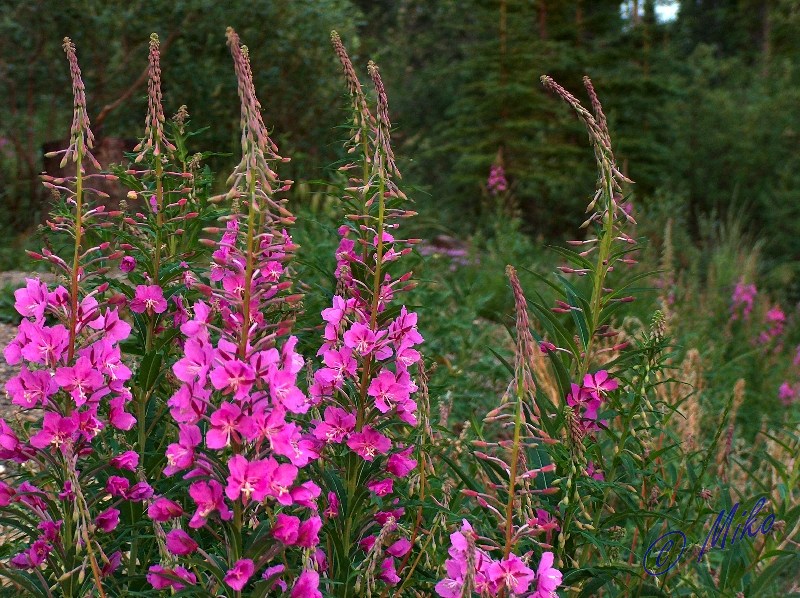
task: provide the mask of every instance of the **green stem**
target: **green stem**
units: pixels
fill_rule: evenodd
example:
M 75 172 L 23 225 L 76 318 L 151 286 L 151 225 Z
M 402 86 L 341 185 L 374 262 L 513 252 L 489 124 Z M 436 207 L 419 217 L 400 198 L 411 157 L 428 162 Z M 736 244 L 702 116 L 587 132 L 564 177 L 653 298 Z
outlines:
M 598 328 L 603 296 L 603 289 L 609 266 L 608 262 L 614 237 L 612 204 L 613 190 L 610 181 L 610 175 L 604 178 L 604 188 L 603 192 L 606 197 L 606 217 L 600 239 L 596 269 L 595 268 L 591 304 L 591 319 L 585 351 L 580 367 L 578 381 L 581 381 L 588 372 L 591 359 L 595 333 Z
M 524 395 L 522 384 L 522 378 L 525 372 L 518 372 L 517 389 L 517 403 L 515 413 L 515 421 L 509 479 L 508 500 L 506 507 L 505 538 L 504 557 L 508 557 L 512 549 L 513 527 L 513 512 L 515 497 L 515 490 L 521 440 L 522 414 L 522 400 Z
M 78 295 L 78 285 L 79 263 L 81 248 L 83 223 L 82 219 L 83 199 L 83 182 L 82 163 L 84 150 L 83 137 L 81 134 L 78 138 L 76 165 L 76 209 L 74 254 L 71 275 L 71 305 L 69 339 L 68 362 L 72 361 L 75 351 L 77 329 Z M 69 415 L 71 408 L 68 401 L 67 406 L 67 415 Z

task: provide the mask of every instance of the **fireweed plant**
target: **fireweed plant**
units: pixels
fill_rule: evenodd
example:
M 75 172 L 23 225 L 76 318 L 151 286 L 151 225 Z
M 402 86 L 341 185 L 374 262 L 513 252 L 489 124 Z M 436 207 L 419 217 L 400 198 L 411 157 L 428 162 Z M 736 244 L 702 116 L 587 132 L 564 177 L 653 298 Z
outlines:
M 279 177 L 284 158 L 269 135 L 246 48 L 231 28 L 227 32 L 241 107 L 241 157 L 222 195 L 210 197 L 211 174 L 189 147 L 193 137 L 185 105 L 169 120 L 163 114 L 158 36 L 150 37 L 146 132 L 126 165 L 113 166 L 112 173 L 87 174 L 93 142 L 75 47 L 65 39 L 74 97 L 73 124 L 61 164 L 74 166 L 74 176 L 43 179 L 58 198 L 45 248 L 30 256 L 50 263 L 60 276 L 52 285 L 33 278 L 15 293 L 15 308 L 22 318 L 17 336 L 4 350 L 5 361 L 20 369 L 4 388 L 21 417 L 0 423 L 0 455 L 11 472 L 0 484 L 0 583 L 31 596 L 425 596 L 686 595 L 763 590 L 785 565 L 791 538 L 776 537 L 797 519 L 798 466 L 775 467 L 754 486 L 729 481 L 725 465 L 732 461 L 733 415 L 745 394 L 738 382 L 709 446 L 686 438 L 679 420 L 690 392 L 674 381 L 664 313 L 632 332 L 621 317 L 648 273 L 624 272 L 635 265 L 630 203 L 622 203 L 628 181 L 616 166 L 605 117 L 590 80 L 585 80 L 592 111 L 547 76 L 543 84 L 573 108 L 588 130 L 598 166 L 598 185 L 583 226 L 590 234 L 557 252 L 565 262 L 552 277 L 528 271 L 557 303 L 534 291 L 529 302 L 515 267 L 506 268 L 516 313 L 510 383 L 498 406 L 453 434 L 442 409 L 439 426 L 432 425 L 428 379 L 416 313 L 402 301 L 414 288 L 408 255 L 417 242 L 400 227 L 413 215 L 393 153 L 387 93 L 377 65 L 367 64 L 371 90 L 366 92 L 337 33 L 330 36 L 350 95 L 347 159 L 337 170 L 344 221 L 338 229 L 334 288 L 315 328 L 292 332 L 303 305 L 292 259 L 298 249 L 289 231 L 295 220 L 286 203 L 292 182 Z M 740 551 L 714 552 L 654 579 L 640 562 L 646 547 L 677 521 L 687 536 L 702 543 L 710 516 L 754 488 L 767 495 L 776 518 L 773 532 Z M 770 437 L 763 460 L 754 454 L 741 459 L 749 471 L 797 452 L 792 434 Z M 106 210 L 92 181 L 116 178 L 128 193 L 120 210 Z M 497 169 L 490 180 L 495 193 L 506 193 L 508 183 Z

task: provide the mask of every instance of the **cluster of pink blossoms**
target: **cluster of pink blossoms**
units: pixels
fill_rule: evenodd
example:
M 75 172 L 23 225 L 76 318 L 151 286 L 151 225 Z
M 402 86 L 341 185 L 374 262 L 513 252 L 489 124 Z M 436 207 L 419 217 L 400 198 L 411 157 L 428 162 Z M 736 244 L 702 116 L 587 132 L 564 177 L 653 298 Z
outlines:
M 128 431 L 137 420 L 124 409 L 133 396 L 125 384 L 131 377 L 131 371 L 122 361 L 118 343 L 128 337 L 131 326 L 119 318 L 116 308 L 102 308 L 95 297 L 108 287 L 103 285 L 76 302 L 77 308 L 73 318 L 70 292 L 61 285 L 50 292 L 46 284 L 37 279 L 27 279 L 26 286 L 15 292 L 15 308 L 22 317 L 17 335 L 3 351 L 8 365 L 21 365 L 20 372 L 6 383 L 5 389 L 13 404 L 23 409 L 41 409 L 43 413 L 41 428 L 26 441 L 20 439 L 6 422 L 0 419 L 0 459 L 9 459 L 21 463 L 41 460 L 39 452 L 58 453 L 75 469 L 79 458 L 92 453 L 91 441 L 107 426 Z M 48 495 L 26 481 L 16 489 L 0 481 L 0 507 L 15 502 L 26 506 L 41 522 L 42 535 L 26 550 L 12 559 L 12 564 L 21 568 L 33 568 L 41 564 L 57 540 L 62 521 L 53 521 L 44 500 Z M 143 501 L 152 496 L 152 490 L 145 481 L 134 485 L 125 480 L 113 484 L 113 496 L 121 500 Z M 95 524 L 101 532 L 113 531 L 118 522 L 119 510 L 110 505 L 96 517 Z M 75 500 L 75 491 L 68 479 L 57 496 L 63 500 Z M 53 319 L 62 323 L 49 324 Z
M 503 167 L 496 164 L 491 167 L 489 176 L 486 185 L 488 190 L 491 195 L 498 195 L 504 192 L 508 189 L 508 184 Z
M 468 579 L 473 591 L 483 596 L 525 596 L 529 598 L 551 598 L 562 581 L 562 573 L 553 567 L 554 557 L 553 552 L 544 552 L 535 572 L 527 566 L 526 561 L 512 553 L 500 559 L 494 559 L 485 551 L 475 545 L 476 534 L 470 524 L 464 519 L 461 530 L 450 535 L 451 545 L 445 565 L 448 577 L 438 582 L 435 588 L 438 595 L 444 598 L 459 598 L 463 595 L 465 583 Z
M 731 320 L 736 320 L 740 317 L 744 320 L 748 320 L 753 309 L 755 299 L 757 295 L 757 289 L 755 284 L 745 284 L 742 278 L 736 284 L 732 295 L 731 316 Z
M 758 338 L 758 342 L 762 344 L 766 344 L 780 337 L 783 333 L 786 321 L 786 316 L 782 309 L 776 305 L 771 308 L 765 315 L 765 322 L 767 325 L 767 329 L 761 332 Z
M 598 423 L 597 417 L 606 393 L 618 389 L 618 382 L 609 376 L 607 370 L 600 370 L 592 374 L 586 374 L 582 385 L 571 384 L 571 390 L 566 399 L 568 405 L 576 409 L 580 418 L 580 425 L 584 434 L 588 434 L 600 430 L 600 426 L 607 426 L 607 421 L 603 420 Z

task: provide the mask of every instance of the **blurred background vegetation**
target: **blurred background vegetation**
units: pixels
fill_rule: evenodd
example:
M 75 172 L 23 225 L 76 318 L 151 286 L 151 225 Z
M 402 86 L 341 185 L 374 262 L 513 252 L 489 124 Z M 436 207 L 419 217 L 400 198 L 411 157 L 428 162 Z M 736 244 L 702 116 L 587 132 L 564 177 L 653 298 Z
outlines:
M 363 75 L 368 58 L 379 63 L 389 93 L 395 148 L 407 191 L 420 213 L 411 232 L 426 241 L 416 271 L 421 283 L 413 297 L 432 339 L 426 353 L 442 366 L 431 384 L 450 389 L 457 417 L 468 417 L 477 403 L 493 404 L 507 376 L 488 347 L 510 356 L 511 346 L 504 330 L 513 306 L 503 273 L 505 263 L 547 273 L 558 260 L 541 246 L 576 237 L 595 184 L 594 162 L 582 126 L 558 99 L 543 91 L 538 77 L 547 73 L 573 92 L 582 89 L 581 76 L 591 76 L 605 108 L 618 161 L 635 182 L 630 200 L 639 223 L 634 235 L 646 241 L 642 267 L 665 270 L 651 299 L 637 308 L 643 327 L 667 296 L 673 314 L 671 331 L 682 351 L 697 346 L 704 357 L 711 399 L 723 403 L 736 376 L 746 376 L 748 396 L 759 399 L 739 415 L 753 435 L 760 422 L 755 410 L 780 418 L 779 384 L 800 384 L 793 358 L 799 330 L 794 306 L 800 297 L 800 167 L 798 106 L 800 98 L 800 0 L 263 0 L 221 3 L 213 0 L 0 0 L 0 271 L 31 267 L 21 248 L 39 245 L 35 232 L 49 208 L 49 197 L 37 179 L 44 166 L 42 145 L 66 138 L 71 116 L 71 90 L 61 44 L 64 35 L 74 38 L 83 71 L 93 128 L 97 138 L 135 140 L 142 133 L 146 103 L 147 41 L 153 30 L 161 37 L 164 104 L 168 116 L 187 104 L 198 150 L 216 152 L 205 161 L 221 187 L 239 149 L 236 83 L 224 37 L 226 25 L 234 26 L 250 49 L 258 94 L 282 154 L 293 158 L 280 173 L 296 181 L 290 202 L 299 216 L 295 236 L 303 245 L 300 266 L 312 315 L 327 302 L 336 240 L 338 202 L 326 192 L 342 159 L 348 108 L 339 66 L 329 44 L 330 29 L 337 29 Z M 739 279 L 758 284 L 759 296 L 751 322 L 730 323 L 731 294 Z M 788 319 L 782 338 L 766 348 L 752 341 L 767 326 L 763 314 L 779 301 Z M 504 167 L 510 191 L 493 196 L 485 186 L 491 165 Z M 0 318 L 14 319 L 8 292 L 0 297 Z M 528 288 L 545 292 L 530 278 Z

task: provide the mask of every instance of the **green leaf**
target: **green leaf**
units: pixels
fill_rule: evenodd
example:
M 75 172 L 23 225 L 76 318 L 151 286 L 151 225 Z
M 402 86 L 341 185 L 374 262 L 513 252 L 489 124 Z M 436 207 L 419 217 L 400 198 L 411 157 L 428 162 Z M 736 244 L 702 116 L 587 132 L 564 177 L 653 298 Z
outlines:
M 138 385 L 142 390 L 146 392 L 152 389 L 160 373 L 163 358 L 160 352 L 156 351 L 152 351 L 146 354 L 142 361 L 138 371 L 137 380 Z

